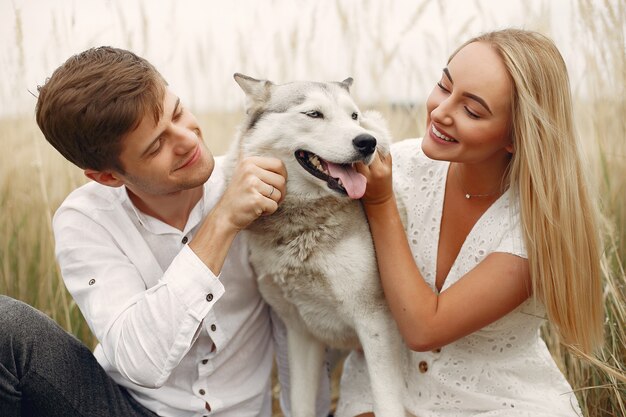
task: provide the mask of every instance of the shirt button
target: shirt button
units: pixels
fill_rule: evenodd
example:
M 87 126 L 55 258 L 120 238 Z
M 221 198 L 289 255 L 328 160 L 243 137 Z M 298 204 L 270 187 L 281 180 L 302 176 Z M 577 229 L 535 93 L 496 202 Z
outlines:
M 424 373 L 427 372 L 428 368 L 428 365 L 426 361 L 421 361 L 419 364 L 419 369 L 420 373 Z
M 184 236 L 182 240 L 182 243 L 185 244 L 188 242 L 188 237 L 186 236 Z
M 199 392 L 200 395 L 205 395 L 206 393 L 204 389 L 200 389 Z
M 216 331 L 216 325 L 214 324 L 213 323 L 210 327 L 210 328 L 212 331 Z
M 214 294 L 211 293 L 207 294 L 206 299 L 207 302 L 211 302 L 213 299 L 213 295 Z
M 203 365 L 208 363 L 208 359 L 205 359 L 200 362 L 203 364 Z

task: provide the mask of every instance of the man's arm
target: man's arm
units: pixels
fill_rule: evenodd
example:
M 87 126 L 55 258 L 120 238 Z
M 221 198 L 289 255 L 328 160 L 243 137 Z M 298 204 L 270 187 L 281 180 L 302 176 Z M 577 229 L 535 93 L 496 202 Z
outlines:
M 178 365 L 197 337 L 201 322 L 225 291 L 218 277 L 232 242 L 238 231 L 262 214 L 274 212 L 284 192 L 285 178 L 273 171 L 268 174 L 260 165 L 268 161 L 253 161 L 244 165 L 253 165 L 241 169 L 194 237 L 193 242 L 178 254 L 164 273 L 160 269 L 153 255 L 128 217 L 123 214 L 116 216 L 110 213 L 94 215 L 94 210 L 83 210 L 71 204 L 61 206 L 54 219 L 57 256 L 65 283 L 102 347 L 107 359 L 126 378 L 142 386 L 159 387 L 165 382 L 174 368 Z M 271 188 L 260 176 L 276 185 L 271 200 L 261 194 L 264 185 L 269 195 Z M 278 171 L 284 168 L 278 160 Z
M 148 247 L 130 221 L 108 228 L 76 209 L 63 207 L 57 212 L 54 223 L 57 257 L 65 283 L 95 336 L 100 342 L 107 360 L 127 379 L 142 386 L 155 387 L 161 386 L 189 349 L 195 339 L 202 320 L 223 294 L 225 289 L 217 277 L 186 245 L 163 274 Z M 132 234 L 129 241 L 121 243 L 114 238 L 120 233 Z
M 189 246 L 198 256 L 215 274 L 219 274 L 231 244 L 238 232 L 244 229 L 261 215 L 269 215 L 276 211 L 285 194 L 287 172 L 282 162 L 275 158 L 251 157 L 243 160 L 238 164 L 228 187 L 219 201 L 204 221 L 198 232 Z

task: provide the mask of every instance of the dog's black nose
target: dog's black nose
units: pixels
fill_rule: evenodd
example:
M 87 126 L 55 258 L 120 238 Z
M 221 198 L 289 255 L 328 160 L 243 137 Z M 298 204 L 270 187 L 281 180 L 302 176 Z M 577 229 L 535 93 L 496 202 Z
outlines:
M 368 156 L 372 154 L 376 148 L 377 142 L 376 138 L 371 135 L 367 134 L 361 134 L 353 139 L 353 144 L 356 149 L 360 153 L 364 156 Z

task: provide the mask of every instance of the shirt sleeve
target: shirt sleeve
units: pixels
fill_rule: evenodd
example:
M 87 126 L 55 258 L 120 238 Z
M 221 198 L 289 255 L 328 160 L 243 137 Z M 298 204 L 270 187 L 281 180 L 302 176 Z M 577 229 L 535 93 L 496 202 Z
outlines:
M 510 227 L 504 235 L 494 252 L 499 252 L 512 254 L 519 257 L 528 258 L 526 247 L 524 241 L 520 220 L 520 216 L 516 213 L 512 218 Z
M 159 269 L 162 276 L 156 278 L 156 284 L 149 287 L 132 258 L 154 256 L 147 248 L 136 247 L 129 251 L 129 246 L 146 245 L 142 239 L 123 243 L 113 237 L 124 232 L 124 223 L 120 222 L 118 231 L 105 227 L 79 210 L 62 206 L 55 216 L 53 224 L 56 244 L 56 255 L 65 284 L 99 342 L 108 361 L 126 378 L 138 385 L 153 388 L 162 386 L 198 337 L 201 321 L 225 291 L 223 285 L 204 263 L 186 245 L 178 254 L 164 273 Z

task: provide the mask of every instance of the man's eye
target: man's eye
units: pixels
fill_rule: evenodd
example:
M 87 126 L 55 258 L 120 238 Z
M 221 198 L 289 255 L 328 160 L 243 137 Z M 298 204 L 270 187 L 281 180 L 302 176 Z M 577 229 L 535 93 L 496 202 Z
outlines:
M 157 154 L 160 150 L 161 149 L 162 139 L 159 139 L 154 145 L 149 152 L 149 156 L 150 154 L 152 156 Z
M 316 110 L 311 111 L 304 112 L 302 113 L 312 118 L 322 118 L 324 117 L 322 113 Z

